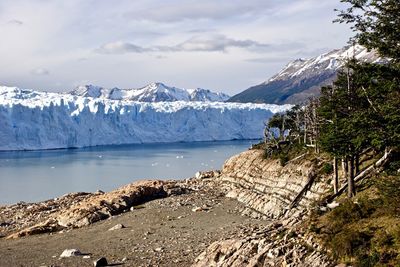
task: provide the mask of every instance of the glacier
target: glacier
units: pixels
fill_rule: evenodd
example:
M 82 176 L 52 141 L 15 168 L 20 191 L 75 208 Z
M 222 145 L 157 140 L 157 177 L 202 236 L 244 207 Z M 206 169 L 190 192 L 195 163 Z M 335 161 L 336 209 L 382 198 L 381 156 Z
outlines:
M 291 105 L 256 104 L 250 103 L 196 102 L 181 101 L 171 102 L 142 102 L 123 100 L 115 100 L 78 96 L 69 94 L 45 92 L 0 86 L 0 151 L 70 148 L 104 145 L 165 142 L 182 142 L 262 138 L 264 123 L 275 113 L 289 109 Z

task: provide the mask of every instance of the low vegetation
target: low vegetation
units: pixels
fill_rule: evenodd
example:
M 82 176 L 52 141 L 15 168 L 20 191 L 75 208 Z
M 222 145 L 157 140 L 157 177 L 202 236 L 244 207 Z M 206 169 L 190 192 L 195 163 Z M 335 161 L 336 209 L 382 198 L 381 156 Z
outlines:
M 339 206 L 329 211 L 325 212 L 317 208 L 308 223 L 309 229 L 325 246 L 335 260 L 356 266 L 400 266 L 400 175 L 388 171 L 365 181 L 359 188 L 360 189 L 356 197 L 350 199 L 342 197 L 338 199 Z

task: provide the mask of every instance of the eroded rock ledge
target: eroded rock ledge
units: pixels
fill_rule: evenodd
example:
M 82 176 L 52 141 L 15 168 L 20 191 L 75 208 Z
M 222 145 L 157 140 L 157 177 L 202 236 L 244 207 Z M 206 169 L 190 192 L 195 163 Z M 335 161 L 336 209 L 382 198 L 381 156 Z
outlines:
M 252 233 L 252 235 L 245 238 L 230 239 L 216 242 L 212 244 L 201 254 L 196 259 L 192 267 L 233 267 L 238 267 L 245 266 L 249 267 L 268 266 L 307 266 L 311 267 L 318 266 L 328 266 L 332 265 L 328 257 L 313 246 L 312 240 L 305 241 L 303 236 L 297 236 L 295 231 L 289 231 L 286 227 L 279 223 L 275 222 L 265 228 Z
M 307 236 L 303 223 L 311 207 L 312 202 L 319 199 L 329 188 L 325 177 L 318 176 L 319 165 L 317 161 L 311 161 L 302 157 L 287 163 L 283 168 L 277 160 L 264 160 L 262 150 L 249 150 L 233 157 L 226 161 L 222 171 L 218 179 L 227 196 L 236 199 L 245 205 L 244 214 L 272 221 L 271 225 L 245 238 L 223 240 L 213 243 L 202 254 L 198 256 L 193 266 L 197 267 L 214 266 L 222 267 L 237 266 L 332 266 L 332 263 L 318 243 L 314 242 L 312 236 Z
M 16 238 L 28 235 L 59 231 L 66 228 L 79 228 L 121 213 L 128 210 L 132 207 L 149 200 L 167 196 L 170 191 L 174 189 L 172 183 L 165 182 L 156 180 L 158 181 L 141 181 L 127 185 L 110 192 L 106 193 L 99 191 L 95 193 L 81 193 L 69 194 L 56 199 L 34 204 L 26 205 L 22 203 L 11 206 L 7 209 L 5 208 L 0 212 L 3 214 L 15 212 L 15 221 L 8 230 L 7 238 Z
M 233 157 L 226 161 L 220 176 L 221 185 L 225 188 L 228 197 L 234 198 L 243 203 L 248 207 L 248 211 L 243 211 L 250 215 L 262 217 L 266 219 L 277 219 L 288 218 L 297 219 L 306 210 L 310 209 L 310 204 L 321 197 L 329 188 L 329 186 L 323 177 L 318 176 L 317 171 L 320 166 L 316 163 L 301 157 L 299 159 L 288 162 L 285 166 L 281 166 L 278 160 L 269 160 L 263 159 L 263 150 L 249 150 Z

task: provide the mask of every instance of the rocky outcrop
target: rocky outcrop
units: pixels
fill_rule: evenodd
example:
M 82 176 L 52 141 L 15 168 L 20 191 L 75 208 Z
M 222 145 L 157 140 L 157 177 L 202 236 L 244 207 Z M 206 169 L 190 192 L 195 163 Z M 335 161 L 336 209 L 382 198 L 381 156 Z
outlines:
M 307 154 L 302 155 L 282 166 L 278 160 L 267 159 L 263 158 L 263 151 L 253 149 L 235 156 L 226 161 L 222 171 L 218 178 L 228 197 L 234 198 L 243 203 L 246 207 L 243 213 L 256 217 L 267 219 L 273 222 L 264 229 L 255 232 L 244 238 L 236 238 L 214 242 L 200 255 L 196 259 L 193 267 L 214 267 L 243 266 L 251 267 L 262 266 L 332 266 L 332 263 L 317 243 L 313 242 L 313 238 L 307 235 L 303 224 L 312 203 L 323 195 L 329 188 L 325 178 L 318 174 L 323 161 L 318 163 L 319 159 L 307 160 Z
M 300 215 L 305 210 L 309 209 L 311 203 L 321 197 L 324 192 L 330 188 L 324 178 L 317 175 L 319 166 L 317 162 L 305 159 L 305 155 L 297 159 L 288 162 L 285 166 L 281 166 L 279 160 L 266 160 L 263 156 L 263 150 L 257 150 L 253 149 L 242 153 L 233 157 L 226 161 L 219 179 L 227 192 L 227 196 L 236 199 L 244 204 L 249 208 L 244 212 L 250 215 L 276 219 L 284 217 L 294 219 Z
M 274 223 L 260 230 L 245 238 L 231 239 L 215 242 L 208 247 L 205 251 L 196 258 L 192 267 L 240 267 L 244 266 L 248 267 L 269 266 L 307 266 L 312 267 L 316 266 L 323 267 L 331 266 L 329 258 L 312 246 L 312 242 L 305 242 L 303 238 L 290 231 L 286 231 L 284 226 L 278 223 Z
M 137 205 L 149 200 L 166 196 L 166 192 L 164 190 L 162 181 L 144 181 L 141 182 L 130 184 L 108 193 L 96 195 L 81 202 L 67 210 L 60 213 L 56 218 L 59 225 L 65 227 L 80 227 L 88 225 L 92 223 L 117 214 L 122 212 L 128 209 L 132 206 Z
M 79 202 L 56 212 L 44 220 L 8 236 L 7 238 L 17 238 L 23 236 L 48 232 L 52 232 L 60 230 L 64 228 L 76 228 L 83 227 L 98 221 L 123 212 L 127 210 L 131 207 L 142 203 L 149 200 L 161 197 L 165 197 L 167 193 L 164 189 L 164 181 L 142 181 L 130 184 L 113 191 L 107 193 L 99 192 L 83 199 Z
M 31 235 L 59 231 L 72 228 L 79 228 L 124 212 L 135 209 L 136 205 L 155 199 L 170 196 L 175 196 L 197 191 L 201 190 L 214 191 L 220 192 L 215 185 L 216 183 L 215 177 L 219 175 L 219 171 L 198 172 L 198 178 L 191 178 L 183 180 L 175 180 L 163 181 L 157 180 L 139 181 L 119 188 L 113 191 L 105 193 L 101 191 L 93 193 L 73 193 L 65 195 L 59 198 L 37 203 L 20 203 L 8 206 L 0 206 L 0 237 L 15 238 Z M 209 186 L 210 182 L 213 186 Z
M 79 193 L 70 193 L 56 198 L 41 202 L 31 203 L 19 202 L 19 203 L 7 206 L 0 206 L 0 237 L 9 235 L 23 229 L 25 229 L 42 222 L 46 222 L 56 214 L 62 210 L 66 210 L 75 205 L 92 196 L 92 193 L 77 192 Z

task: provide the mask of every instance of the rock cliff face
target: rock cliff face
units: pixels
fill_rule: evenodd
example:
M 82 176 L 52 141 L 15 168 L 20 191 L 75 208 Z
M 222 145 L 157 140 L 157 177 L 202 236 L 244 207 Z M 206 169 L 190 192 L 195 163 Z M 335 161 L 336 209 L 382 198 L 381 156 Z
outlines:
M 262 150 L 249 150 L 227 160 L 218 179 L 228 196 L 236 199 L 247 207 L 243 212 L 248 215 L 267 219 L 271 221 L 270 225 L 246 238 L 236 238 L 215 242 L 208 247 L 202 254 L 198 256 L 193 266 L 197 267 L 210 266 L 325 266 L 332 266 L 328 257 L 321 251 L 321 247 L 313 241 L 312 237 L 307 235 L 303 223 L 312 202 L 320 198 L 329 187 L 324 178 L 318 174 L 319 165 L 316 160 L 312 161 L 305 159 L 306 155 L 288 162 L 283 168 L 278 160 L 264 160 Z
M 249 150 L 233 157 L 226 161 L 219 179 L 221 180 L 223 185 L 228 191 L 227 196 L 234 198 L 243 203 L 249 208 L 248 212 L 252 215 L 257 215 L 266 218 L 294 218 L 298 214 L 308 209 L 311 203 L 319 198 L 329 187 L 322 177 L 318 177 L 318 182 L 316 182 L 317 175 L 316 174 L 318 168 L 317 164 L 302 158 L 296 159 L 289 162 L 283 167 L 280 165 L 279 160 L 264 160 L 262 150 Z

